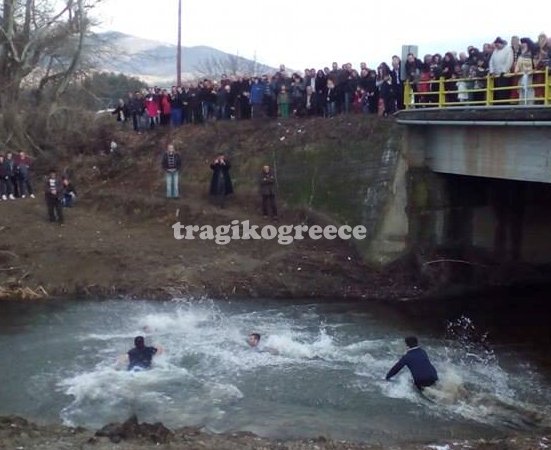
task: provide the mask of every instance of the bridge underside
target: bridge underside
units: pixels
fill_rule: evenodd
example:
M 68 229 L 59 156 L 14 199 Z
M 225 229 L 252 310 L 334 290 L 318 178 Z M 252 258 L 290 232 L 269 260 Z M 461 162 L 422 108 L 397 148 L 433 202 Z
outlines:
M 427 167 L 436 172 L 451 174 L 535 182 L 551 183 L 551 108 L 539 107 L 491 107 L 489 108 L 429 108 L 399 112 L 397 122 L 408 125 L 404 146 L 411 166 Z
M 537 107 L 516 107 L 428 108 L 404 111 L 397 114 L 397 122 L 407 125 L 403 142 L 404 157 L 407 162 L 409 241 L 422 247 L 455 248 L 461 253 L 474 248 L 492 253 L 496 261 L 522 261 L 540 264 L 551 264 L 551 213 L 548 207 L 551 202 L 551 107 Z

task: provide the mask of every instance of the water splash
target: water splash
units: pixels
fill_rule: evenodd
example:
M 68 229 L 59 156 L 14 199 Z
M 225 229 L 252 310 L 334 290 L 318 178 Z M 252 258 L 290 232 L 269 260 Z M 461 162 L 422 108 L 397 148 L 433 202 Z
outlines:
M 248 430 L 280 436 L 283 430 L 296 436 L 318 436 L 321 428 L 339 438 L 395 440 L 409 436 L 434 436 L 451 428 L 461 435 L 475 426 L 490 425 L 489 430 L 512 426 L 526 426 L 527 415 L 517 414 L 514 409 L 528 410 L 527 404 L 539 402 L 545 406 L 551 400 L 547 383 L 525 367 L 516 372 L 500 365 L 500 355 L 460 339 L 435 340 L 421 337 L 421 341 L 440 373 L 440 387 L 431 402 L 412 389 L 410 374 L 405 370 L 390 383 L 384 380 L 385 373 L 404 352 L 403 331 L 391 328 L 375 315 L 362 316 L 362 320 L 342 307 L 324 309 L 323 305 L 296 305 L 236 303 L 216 303 L 208 299 L 179 299 L 164 303 L 132 302 L 112 302 L 84 305 L 85 309 L 58 319 L 55 327 L 45 324 L 53 333 L 36 332 L 53 340 L 42 343 L 33 339 L 33 358 L 56 347 L 65 353 L 48 354 L 56 369 L 35 371 L 32 380 L 39 386 L 55 386 L 57 390 L 43 397 L 43 406 L 58 412 L 64 422 L 71 425 L 102 426 L 107 422 L 125 420 L 132 412 L 145 421 L 163 421 L 167 426 L 200 425 L 215 431 Z M 161 345 L 166 351 L 155 358 L 152 370 L 131 374 L 116 361 L 129 350 L 136 334 L 144 334 L 147 345 Z M 279 351 L 278 355 L 250 351 L 245 338 L 253 330 L 262 334 L 262 343 Z M 462 397 L 461 386 L 472 388 L 470 398 Z M 472 353 L 478 357 L 465 357 L 465 353 Z

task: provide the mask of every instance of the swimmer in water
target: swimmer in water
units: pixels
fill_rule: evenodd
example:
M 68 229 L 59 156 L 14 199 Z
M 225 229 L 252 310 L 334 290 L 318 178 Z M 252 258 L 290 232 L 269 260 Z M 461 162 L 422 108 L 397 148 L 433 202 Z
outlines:
M 250 333 L 247 338 L 247 342 L 252 349 L 258 352 L 267 352 L 273 355 L 279 355 L 279 351 L 276 349 L 269 347 L 265 347 L 261 345 L 260 344 L 261 335 L 257 333 Z
M 133 348 L 127 352 L 128 370 L 139 369 L 147 369 L 151 368 L 152 359 L 154 355 L 158 353 L 162 353 L 162 348 L 158 347 L 149 346 L 145 346 L 144 337 L 142 336 L 137 336 L 134 340 L 134 348 Z
M 427 354 L 418 344 L 418 339 L 414 336 L 405 337 L 405 342 L 408 348 L 406 353 L 389 371 L 386 376 L 386 380 L 388 381 L 400 371 L 406 365 L 410 371 L 413 378 L 413 381 L 418 390 L 421 391 L 426 387 L 434 385 L 438 379 L 437 371 L 430 361 Z

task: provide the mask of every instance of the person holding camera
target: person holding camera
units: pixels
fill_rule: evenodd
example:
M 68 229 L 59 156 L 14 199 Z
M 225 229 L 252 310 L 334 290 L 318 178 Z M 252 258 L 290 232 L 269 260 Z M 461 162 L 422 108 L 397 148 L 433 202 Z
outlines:
M 229 171 L 231 167 L 230 161 L 226 159 L 225 155 L 223 153 L 219 153 L 214 160 L 210 167 L 213 172 L 210 185 L 210 195 L 214 198 L 216 203 L 222 208 L 224 208 L 226 196 L 233 193 L 233 188 Z

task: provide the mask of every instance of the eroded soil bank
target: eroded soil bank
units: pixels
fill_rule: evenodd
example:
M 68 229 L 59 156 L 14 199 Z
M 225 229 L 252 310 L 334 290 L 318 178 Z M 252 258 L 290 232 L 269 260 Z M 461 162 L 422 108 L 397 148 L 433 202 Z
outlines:
M 67 450 L 71 449 L 92 450 L 137 450 L 154 448 L 159 449 L 186 450 L 204 449 L 249 450 L 273 449 L 302 450 L 372 450 L 393 449 L 416 450 L 426 449 L 457 450 L 469 449 L 480 450 L 529 450 L 544 449 L 551 445 L 551 435 L 534 437 L 518 435 L 506 439 L 459 441 L 447 438 L 437 442 L 423 442 L 385 446 L 367 443 L 356 443 L 344 441 L 333 441 L 322 436 L 312 439 L 280 441 L 261 438 L 250 433 L 242 432 L 226 434 L 212 434 L 203 432 L 199 429 L 189 427 L 176 430 L 169 430 L 159 423 L 155 424 L 138 423 L 135 417 L 122 424 L 110 424 L 97 431 L 88 430 L 83 428 L 70 428 L 57 425 L 39 426 L 18 417 L 2 417 L 0 421 L 0 449 L 51 450 Z

